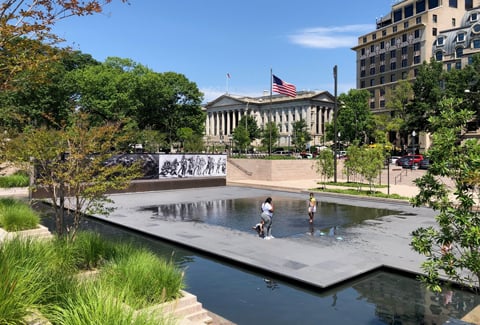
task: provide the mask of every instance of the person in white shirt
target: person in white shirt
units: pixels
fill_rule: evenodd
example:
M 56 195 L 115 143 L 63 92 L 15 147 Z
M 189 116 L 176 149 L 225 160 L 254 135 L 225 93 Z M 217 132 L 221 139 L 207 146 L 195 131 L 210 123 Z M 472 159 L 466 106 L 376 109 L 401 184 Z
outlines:
M 263 226 L 265 239 L 270 239 L 274 237 L 271 234 L 271 228 L 274 210 L 272 198 L 268 197 L 262 204 L 261 209 L 262 213 L 261 214 L 261 219 L 263 220 L 264 224 Z

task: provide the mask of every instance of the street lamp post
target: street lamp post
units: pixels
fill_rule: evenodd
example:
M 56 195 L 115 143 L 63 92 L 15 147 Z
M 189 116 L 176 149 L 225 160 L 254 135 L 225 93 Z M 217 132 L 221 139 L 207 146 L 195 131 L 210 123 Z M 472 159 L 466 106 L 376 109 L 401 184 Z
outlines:
M 337 183 L 337 147 L 337 96 L 337 65 L 335 65 L 333 69 L 334 81 L 334 110 L 333 114 L 334 126 L 334 183 Z
M 414 131 L 412 131 L 412 144 L 413 154 L 416 154 L 415 141 L 416 132 Z

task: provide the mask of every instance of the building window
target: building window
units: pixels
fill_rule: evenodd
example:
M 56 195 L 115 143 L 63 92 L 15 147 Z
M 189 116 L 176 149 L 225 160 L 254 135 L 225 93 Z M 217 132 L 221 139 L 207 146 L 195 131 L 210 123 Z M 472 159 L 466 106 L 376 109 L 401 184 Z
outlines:
M 449 7 L 455 8 L 459 7 L 458 6 L 457 0 L 449 0 Z
M 480 48 L 480 39 L 474 39 L 473 42 L 473 48 Z
M 409 74 L 405 71 L 403 71 L 402 74 L 402 78 L 403 80 L 407 79 L 408 75 Z
M 373 53 L 374 53 L 375 49 L 374 45 L 371 45 L 370 48 L 370 52 Z
M 398 22 L 398 21 L 402 20 L 402 9 L 398 9 L 393 12 L 393 16 L 394 22 Z
M 429 9 L 433 9 L 439 7 L 439 0 L 428 0 L 428 7 Z
M 407 34 L 402 34 L 402 42 L 406 42 L 407 40 Z
M 416 39 L 420 38 L 420 30 L 418 29 L 417 28 L 414 32 L 414 38 L 416 38 Z
M 384 49 L 385 47 L 385 42 L 383 41 L 381 41 L 380 46 L 381 49 Z
M 409 22 L 407 21 L 405 22 L 404 23 L 404 29 L 407 29 L 409 26 Z
M 360 66 L 363 67 L 365 66 L 365 59 L 361 59 L 360 62 Z
M 375 102 L 370 102 L 370 109 L 375 109 Z
M 376 34 L 372 34 L 372 40 L 376 40 L 377 36 L 376 38 Z
M 391 62 L 390 65 L 390 70 L 396 70 L 396 62 Z
M 478 19 L 478 14 L 475 12 L 473 12 L 470 16 L 470 21 L 473 22 L 477 21 Z
M 456 50 L 456 58 L 460 58 L 463 57 L 463 47 L 457 47 Z
M 479 34 L 480 32 L 480 25 L 479 23 L 475 23 L 477 24 L 473 25 L 472 30 L 474 34 Z
M 370 58 L 370 64 L 375 64 L 375 58 L 377 57 L 373 56 L 371 57 Z
M 365 88 L 365 81 L 361 81 L 360 84 L 360 88 Z
M 385 83 L 385 79 L 384 76 L 381 76 L 380 79 L 380 84 L 384 84 Z
M 458 61 L 455 63 L 455 67 L 457 70 L 461 70 L 462 68 L 461 61 Z
M 396 43 L 395 38 L 391 38 L 390 41 L 390 46 L 395 46 L 395 41 Z
M 443 46 L 444 44 L 444 37 L 438 37 L 436 41 L 435 45 L 439 46 Z
M 404 68 L 408 66 L 408 60 L 407 59 L 403 59 L 401 63 L 402 68 Z
M 386 57 L 385 53 L 381 53 L 379 57 L 380 59 L 380 61 L 385 61 L 385 55 Z
M 380 69 L 379 67 L 380 73 L 384 73 L 385 71 L 385 65 L 380 65 Z
M 421 16 L 417 17 L 416 18 L 416 23 L 417 25 L 422 23 L 422 21 Z
M 451 63 L 447 63 L 447 71 L 451 71 L 452 68 Z
M 465 33 L 459 33 L 456 38 L 456 42 L 458 43 L 460 42 L 464 42 L 465 40 Z
M 417 14 L 425 11 L 426 9 L 426 1 L 424 0 L 420 0 L 416 2 L 416 12 Z
M 468 10 L 473 8 L 473 0 L 465 0 L 465 9 Z
M 387 32 L 385 28 L 383 31 L 382 29 L 382 36 L 386 36 Z
M 409 5 L 406 5 L 404 8 L 404 14 L 405 18 L 407 18 L 413 16 L 414 12 L 414 8 L 413 3 Z
M 373 67 L 371 68 L 370 69 L 370 75 L 375 75 L 375 68 Z
M 443 59 L 443 53 L 442 51 L 438 51 L 435 53 L 435 57 L 436 61 L 442 61 Z
M 419 55 L 418 56 L 414 56 L 413 60 L 414 62 L 414 64 L 419 64 L 421 61 L 421 59 Z
M 363 37 L 363 43 L 367 43 L 367 37 Z
M 375 84 L 375 79 L 370 79 L 370 86 L 374 86 Z
M 469 65 L 473 63 L 473 58 L 474 57 L 470 56 L 468 58 L 468 63 Z
M 360 77 L 365 77 L 366 75 L 366 71 L 364 70 L 363 69 L 360 73 Z
M 380 100 L 380 107 L 383 108 L 385 107 L 385 100 Z
M 438 19 L 437 15 L 435 14 L 434 13 L 432 17 L 433 23 L 437 23 Z
M 396 33 L 398 29 L 398 28 L 396 25 L 392 27 L 393 34 L 394 33 Z
M 433 36 L 437 36 L 437 28 L 433 28 L 432 30 L 432 34 Z
M 421 45 L 421 43 L 417 42 L 419 43 L 414 43 L 413 46 L 414 51 L 420 51 Z
M 402 55 L 406 55 L 408 52 L 408 48 L 409 47 L 406 46 L 402 47 L 401 51 Z
M 391 50 L 390 53 L 390 58 L 395 58 L 396 56 L 396 50 Z
M 396 80 L 396 75 L 395 74 L 391 74 L 390 77 L 390 82 L 395 82 Z
M 455 27 L 456 25 L 456 19 L 454 18 L 452 18 L 452 27 Z
M 365 55 L 365 48 L 362 48 L 361 50 L 361 54 L 362 56 Z

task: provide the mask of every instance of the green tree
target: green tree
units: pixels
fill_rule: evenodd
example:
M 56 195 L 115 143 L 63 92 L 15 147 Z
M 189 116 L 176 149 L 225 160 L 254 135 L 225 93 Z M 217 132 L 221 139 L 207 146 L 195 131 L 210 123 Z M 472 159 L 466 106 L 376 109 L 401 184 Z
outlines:
M 249 115 L 250 116 L 243 116 L 240 120 L 238 124 L 239 126 L 241 125 L 242 126 L 246 125 L 248 132 L 250 140 L 250 142 L 254 141 L 255 139 L 259 139 L 261 136 L 261 130 L 258 126 L 256 121 L 254 117 Z
M 237 148 L 241 148 L 246 153 L 248 145 L 249 145 L 251 140 L 249 136 L 248 130 L 240 123 L 235 129 L 233 133 L 233 140 Z
M 402 147 L 402 145 L 407 143 L 408 130 L 407 129 L 406 122 L 408 113 L 407 109 L 408 105 L 412 100 L 414 95 L 412 84 L 406 80 L 400 80 L 394 88 L 389 90 L 386 95 L 386 106 L 389 111 L 389 114 L 381 114 L 385 119 L 377 118 L 376 120 L 379 127 L 387 132 L 395 132 L 396 144 L 397 147 Z
M 417 75 L 413 85 L 414 96 L 413 101 L 407 105 L 407 113 L 404 133 L 409 133 L 413 130 L 422 131 L 430 131 L 429 117 L 434 116 L 438 116 L 440 113 L 438 104 L 444 94 L 441 86 L 441 82 L 444 78 L 443 71 L 443 64 L 432 59 L 430 63 L 425 62 L 419 67 Z
M 106 161 L 117 153 L 114 149 L 125 135 L 122 131 L 120 123 L 97 126 L 91 126 L 88 117 L 79 113 L 70 125 L 60 129 L 34 128 L 28 128 L 21 134 L 8 143 L 6 148 L 8 161 L 27 164 L 33 162 L 36 170 L 36 190 L 45 190 L 51 201 L 58 203 L 53 205 L 56 216 L 56 229 L 59 234 L 67 234 L 69 238 L 74 239 L 83 215 L 88 214 L 107 214 L 111 211 L 106 204 L 111 201 L 104 195 L 110 190 L 116 190 L 126 188 L 132 179 L 139 176 L 140 169 L 136 163 L 131 165 L 111 164 L 107 165 Z M 73 210 L 73 227 L 66 227 L 64 220 L 65 206 L 65 200 L 69 201 L 68 207 Z
M 346 94 L 344 93 L 339 96 L 340 107 L 338 108 L 337 121 L 337 132 L 340 132 L 342 140 L 351 143 L 355 140 L 359 140 L 362 143 L 368 143 L 368 140 L 373 136 L 374 126 L 374 122 L 372 113 L 369 107 L 369 103 L 370 93 L 365 90 L 360 90 L 352 89 Z
M 436 226 L 416 229 L 413 233 L 411 245 L 416 252 L 426 256 L 426 261 L 421 264 L 425 275 L 420 278 L 432 291 L 441 291 L 441 278 L 445 277 L 470 288 L 478 290 L 480 283 L 480 214 L 478 208 L 478 203 L 480 179 L 480 145 L 477 139 L 464 139 L 464 128 L 466 124 L 474 115 L 474 111 L 462 108 L 462 100 L 450 98 L 441 101 L 439 105 L 441 109 L 440 115 L 429 118 L 429 122 L 433 131 L 432 138 L 432 145 L 428 151 L 428 155 L 432 162 L 430 167 L 425 175 L 415 181 L 420 190 L 418 195 L 412 200 L 413 207 L 426 205 L 439 212 L 436 218 Z M 450 179 L 454 185 L 454 189 L 447 189 L 444 179 Z
M 272 150 L 273 147 L 278 140 L 279 136 L 279 130 L 277 125 L 273 122 L 268 122 L 263 129 L 261 139 L 262 147 L 266 149 L 269 154 L 271 154 Z
M 300 152 L 305 151 L 306 147 L 306 144 L 310 142 L 312 139 L 311 135 L 308 130 L 305 120 L 301 119 L 292 123 L 292 143 L 293 143 L 295 147 L 295 151 Z
M 113 0 L 67 1 L 44 0 L 40 1 L 9 0 L 3 1 L 0 7 L 0 60 L 0 90 L 15 88 L 18 81 L 24 81 L 33 77 L 38 80 L 48 80 L 48 76 L 43 73 L 45 64 L 60 59 L 59 52 L 54 51 L 53 45 L 58 43 L 62 40 L 52 32 L 53 25 L 58 21 L 75 16 L 84 16 L 102 12 L 104 6 Z M 122 2 L 127 2 L 127 0 L 118 0 Z M 25 71 L 30 72 L 25 75 Z
M 321 177 L 323 181 L 323 188 L 327 187 L 326 186 L 326 181 L 332 177 L 333 177 L 334 173 L 334 152 L 329 149 L 325 149 L 320 151 L 316 159 L 316 172 L 321 175 Z

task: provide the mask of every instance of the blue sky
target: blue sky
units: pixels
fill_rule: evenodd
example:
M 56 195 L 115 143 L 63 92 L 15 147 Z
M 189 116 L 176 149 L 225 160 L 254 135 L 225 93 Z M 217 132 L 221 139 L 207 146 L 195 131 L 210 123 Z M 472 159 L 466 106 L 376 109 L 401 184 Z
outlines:
M 205 94 L 205 103 L 227 92 L 236 95 L 259 96 L 270 89 L 270 69 L 283 80 L 296 85 L 297 90 L 326 90 L 334 93 L 333 66 L 338 65 L 338 94 L 355 87 L 355 53 L 350 49 L 356 45 L 358 37 L 374 29 L 376 19 L 390 12 L 393 0 L 363 0 L 335 1 L 303 0 L 298 1 L 250 0 L 236 1 L 214 0 L 172 0 L 168 1 L 152 0 L 130 0 L 130 4 L 123 4 L 117 0 L 113 0 L 100 15 L 67 19 L 56 24 L 54 31 L 66 40 L 68 45 L 101 61 L 110 56 L 129 58 L 157 72 L 172 71 L 183 74 Z M 227 72 L 232 77 L 227 80 Z

